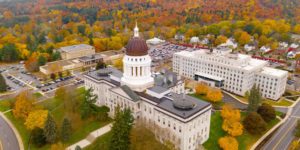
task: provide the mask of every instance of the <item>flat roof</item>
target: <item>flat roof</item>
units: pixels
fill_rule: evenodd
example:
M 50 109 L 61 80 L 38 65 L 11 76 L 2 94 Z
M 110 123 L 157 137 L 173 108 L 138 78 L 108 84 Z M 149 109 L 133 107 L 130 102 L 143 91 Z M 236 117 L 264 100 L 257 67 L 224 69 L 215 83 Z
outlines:
M 90 61 L 103 58 L 103 55 L 101 54 L 94 54 L 92 55 L 80 57 L 78 59 L 79 61 L 84 62 Z
M 279 77 L 283 77 L 287 75 L 289 73 L 286 71 L 282 70 L 269 67 L 264 67 L 260 73 L 265 75 L 269 75 Z
M 205 100 L 200 100 L 191 96 L 187 95 L 185 95 L 185 99 L 191 101 L 193 104 L 194 102 L 194 107 L 192 109 L 182 110 L 184 109 L 179 109 L 175 107 L 173 101 L 175 100 L 179 100 L 183 98 L 183 94 L 181 94 L 171 93 L 171 96 L 167 96 L 162 98 L 160 103 L 157 106 L 162 109 L 167 111 L 180 117 L 185 119 L 190 117 L 200 111 L 210 106 L 211 106 L 211 104 L 207 102 L 203 101 Z
M 79 51 L 85 49 L 93 49 L 94 47 L 90 45 L 84 44 L 77 44 L 79 45 L 74 45 L 62 47 L 61 46 L 58 50 L 62 52 L 68 52 L 66 53 L 74 51 Z
M 154 86 L 150 88 L 147 89 L 156 93 L 160 93 L 158 94 L 163 93 L 167 91 L 168 91 L 168 89 L 160 86 Z

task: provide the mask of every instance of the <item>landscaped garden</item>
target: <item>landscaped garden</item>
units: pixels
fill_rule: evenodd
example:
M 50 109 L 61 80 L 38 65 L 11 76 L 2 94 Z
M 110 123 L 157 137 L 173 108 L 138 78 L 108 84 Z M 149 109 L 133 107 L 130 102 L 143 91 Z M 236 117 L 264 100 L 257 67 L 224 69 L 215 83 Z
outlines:
M 85 104 L 86 90 L 83 88 L 79 89 L 71 89 L 57 90 L 62 93 L 57 92 L 55 97 L 33 105 L 34 109 L 32 112 L 39 111 L 46 111 L 53 119 L 54 124 L 56 133 L 52 142 L 49 143 L 48 141 L 39 140 L 34 133 L 37 128 L 45 131 L 47 124 L 48 118 L 42 118 L 43 115 L 37 116 L 31 115 L 30 112 L 26 119 L 22 119 L 16 116 L 17 112 L 15 106 L 13 109 L 11 104 L 16 102 L 10 100 L 6 100 L 0 103 L 0 110 L 5 111 L 10 109 L 14 110 L 4 114 L 14 125 L 18 131 L 22 139 L 25 149 L 39 149 L 37 150 L 46 149 L 54 149 L 58 147 L 64 148 L 77 142 L 85 138 L 91 132 L 111 122 L 111 119 L 106 116 L 108 115 L 101 112 L 95 112 L 94 114 L 92 109 L 88 111 L 92 114 L 85 113 L 85 117 L 82 117 L 82 112 L 80 109 L 84 102 Z M 68 133 L 64 133 L 64 124 L 69 121 L 68 126 Z M 100 109 L 95 106 L 91 105 L 87 103 L 85 109 L 90 106 L 94 109 Z M 40 122 L 34 121 L 30 122 L 30 116 L 40 121 Z M 72 93 L 77 95 L 68 94 L 67 90 L 72 90 Z M 44 119 L 45 122 L 41 128 L 40 125 Z M 18 98 L 15 99 L 18 101 Z

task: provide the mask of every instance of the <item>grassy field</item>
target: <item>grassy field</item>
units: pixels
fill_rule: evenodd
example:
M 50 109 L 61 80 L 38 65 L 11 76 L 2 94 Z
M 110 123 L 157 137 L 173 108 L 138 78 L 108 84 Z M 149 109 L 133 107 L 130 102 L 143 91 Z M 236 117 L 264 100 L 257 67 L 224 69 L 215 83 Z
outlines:
M 225 136 L 226 134 L 227 133 L 222 130 L 222 123 L 223 121 L 220 115 L 220 112 L 216 112 L 212 115 L 211 120 L 210 136 L 209 139 L 203 145 L 206 149 L 211 150 L 221 150 L 221 149 L 217 143 L 219 138 Z M 239 143 L 239 150 L 247 150 L 251 148 L 251 146 L 264 134 L 260 135 L 252 135 L 248 133 L 248 132 L 244 130 L 244 132 L 241 136 L 237 137 L 237 139 Z M 277 119 L 274 120 L 267 124 L 267 130 L 263 133 L 265 133 L 269 130 L 280 121 Z M 242 116 L 244 117 L 245 115 L 246 114 L 242 112 Z
M 290 106 L 294 103 L 290 101 L 289 101 L 282 97 L 280 100 L 276 101 L 268 99 L 263 99 L 262 102 L 265 103 L 275 106 Z M 240 100 L 244 102 L 248 103 L 248 102 L 247 98 L 241 96 L 235 95 L 234 96 L 236 97 Z
M 70 120 L 77 123 L 72 123 L 72 133 L 70 138 L 66 143 L 65 141 L 65 146 L 71 145 L 85 138 L 89 133 L 110 123 L 111 119 L 105 122 L 100 122 L 92 118 L 84 120 L 81 120 L 80 115 L 81 114 L 77 113 L 72 114 L 68 113 L 63 104 L 64 104 L 63 101 L 55 99 L 56 98 L 52 98 L 39 103 L 39 105 L 48 110 L 52 115 L 57 124 L 58 129 L 58 133 L 60 133 L 60 127 L 62 122 L 65 117 L 71 117 L 75 120 Z M 22 139 L 24 146 L 25 149 L 27 149 L 29 145 L 28 144 L 30 133 L 26 128 L 23 120 L 19 120 L 14 117 L 12 112 L 8 112 L 4 114 L 14 125 L 18 131 Z M 35 150 L 45 150 L 50 148 L 50 145 L 48 144 L 40 148 L 39 148 L 32 144 L 30 144 L 30 149 Z M 6 110 L 12 108 L 10 107 L 5 107 L 0 102 L 0 109 L 2 110 Z M 77 89 L 82 92 L 85 89 Z M 78 111 L 80 110 L 75 110 Z M 72 115 L 74 116 L 69 116 Z
M 109 146 L 109 141 L 112 135 L 112 132 L 109 132 L 105 134 L 98 138 L 89 146 L 83 149 L 86 150 L 95 150 L 99 149 L 100 146 L 101 148 L 101 150 L 109 150 L 108 144 Z
M 12 109 L 14 101 L 14 99 L 3 99 L 5 100 L 0 100 L 0 111 L 3 112 L 7 111 L 8 110 Z

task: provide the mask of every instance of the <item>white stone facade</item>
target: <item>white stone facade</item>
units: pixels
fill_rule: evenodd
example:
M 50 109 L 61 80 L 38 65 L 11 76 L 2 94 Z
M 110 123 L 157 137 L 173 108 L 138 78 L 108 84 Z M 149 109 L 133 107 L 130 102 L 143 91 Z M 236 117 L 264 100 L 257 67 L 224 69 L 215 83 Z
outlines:
M 211 52 L 208 50 L 201 49 L 193 52 L 183 51 L 174 54 L 173 59 L 173 71 L 177 73 L 182 76 L 190 78 L 194 78 L 194 75 L 198 72 L 218 77 L 224 79 L 224 85 L 222 88 L 230 92 L 243 96 L 246 92 L 250 90 L 255 83 L 261 87 L 261 92 L 263 97 L 269 98 L 274 100 L 278 100 L 285 91 L 285 89 L 288 73 L 287 71 L 280 70 L 267 67 L 268 62 L 251 58 L 251 56 L 240 54 L 232 54 L 231 50 L 225 49 L 216 49 Z

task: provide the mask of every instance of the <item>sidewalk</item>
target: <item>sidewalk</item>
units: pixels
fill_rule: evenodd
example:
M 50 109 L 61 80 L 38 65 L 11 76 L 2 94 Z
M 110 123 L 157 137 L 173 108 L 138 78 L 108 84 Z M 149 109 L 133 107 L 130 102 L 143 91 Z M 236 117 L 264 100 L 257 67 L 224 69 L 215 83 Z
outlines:
M 107 125 L 90 133 L 86 138 L 66 148 L 66 150 L 75 150 L 76 146 L 80 146 L 80 148 L 83 148 L 91 144 L 96 138 L 101 136 L 106 133 L 110 131 L 112 126 L 112 123 L 111 123 Z

